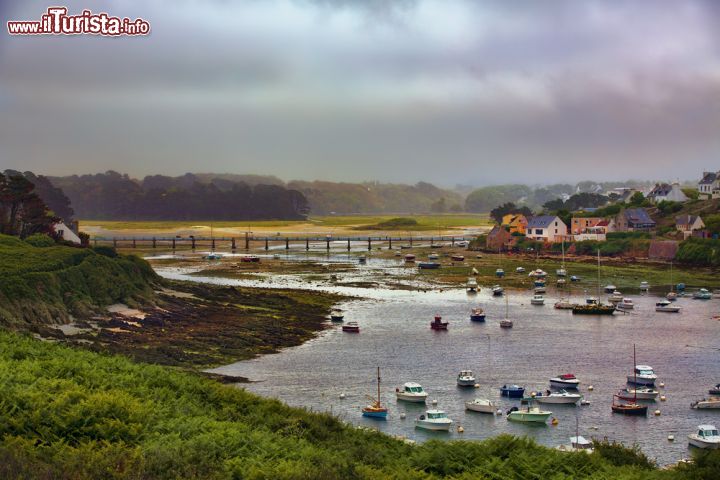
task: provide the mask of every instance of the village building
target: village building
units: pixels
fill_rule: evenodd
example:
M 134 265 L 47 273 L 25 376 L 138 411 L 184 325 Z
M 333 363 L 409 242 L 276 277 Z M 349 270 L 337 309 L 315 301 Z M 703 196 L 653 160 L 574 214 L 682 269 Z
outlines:
M 650 191 L 646 197 L 647 198 L 654 203 L 659 203 L 663 201 L 670 202 L 685 202 L 689 200 L 680 187 L 679 183 L 675 182 L 671 184 L 664 183 L 660 184 L 656 184 L 654 188 Z
M 517 238 L 511 234 L 505 226 L 496 225 L 489 233 L 486 240 L 486 247 L 491 250 L 496 251 L 505 251 L 509 250 L 511 246 L 515 244 Z
M 503 216 L 502 225 L 508 227 L 509 232 L 512 233 L 525 234 L 527 229 L 528 221 L 524 215 L 520 214 L 508 214 Z
M 546 215 L 531 218 L 528 222 L 526 237 L 530 239 L 551 243 L 559 242 L 568 236 L 568 232 L 567 227 L 563 221 L 557 216 Z
M 720 171 L 716 172 L 703 172 L 703 178 L 699 181 L 698 186 L 699 197 L 702 199 L 713 199 L 720 198 Z
M 80 238 L 75 231 L 74 231 L 63 222 L 61 221 L 54 224 L 52 228 L 57 236 L 61 239 L 78 245 L 83 244 Z
M 686 239 L 693 235 L 693 231 L 698 231 L 704 229 L 705 225 L 703 221 L 700 216 L 690 215 L 683 215 L 676 218 L 676 230 L 682 232 L 685 239 Z
M 653 231 L 656 227 L 656 222 L 652 219 L 644 208 L 629 208 L 620 212 L 615 219 L 615 231 L 624 232 L 642 231 L 647 232 Z
M 571 221 L 570 232 L 573 236 L 585 232 L 589 228 L 591 228 L 595 226 L 599 223 L 605 219 L 598 217 L 572 217 Z

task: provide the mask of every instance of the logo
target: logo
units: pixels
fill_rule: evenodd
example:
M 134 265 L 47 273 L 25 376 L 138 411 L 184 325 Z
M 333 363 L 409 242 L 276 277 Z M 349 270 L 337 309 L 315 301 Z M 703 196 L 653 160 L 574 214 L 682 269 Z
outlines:
M 68 15 L 68 8 L 58 6 L 48 8 L 39 21 L 7 21 L 7 27 L 9 35 L 80 35 L 84 34 L 106 36 L 129 36 L 148 35 L 150 31 L 150 23 L 141 18 L 132 20 L 128 18 L 122 18 L 111 16 L 104 12 L 96 14 L 84 9 L 80 15 Z

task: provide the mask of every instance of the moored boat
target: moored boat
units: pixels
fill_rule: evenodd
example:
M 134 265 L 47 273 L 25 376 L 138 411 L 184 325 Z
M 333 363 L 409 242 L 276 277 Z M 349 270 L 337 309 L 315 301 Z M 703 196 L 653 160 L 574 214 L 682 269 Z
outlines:
M 499 269 L 496 269 L 495 275 L 500 278 L 504 277 L 505 273 L 503 269 L 501 268 L 497 268 Z
M 553 392 L 547 391 L 545 394 L 541 393 L 536 394 L 534 400 L 539 403 L 552 404 L 576 404 L 584 397 L 578 393 L 571 393 L 564 390 L 561 390 L 557 392 Z
M 438 260 L 440 258 L 438 254 L 436 253 L 432 253 L 428 254 L 428 259 L 431 260 Z
M 523 398 L 524 393 L 526 388 L 516 385 L 503 385 L 500 389 L 501 395 L 510 398 Z
M 604 291 L 607 293 L 613 293 L 618 288 L 614 285 L 610 284 L 604 287 Z
M 465 402 L 466 409 L 472 411 L 476 412 L 493 414 L 497 411 L 497 406 L 493 402 L 489 400 L 480 398 L 477 398 L 471 401 Z
M 500 321 L 499 324 L 501 328 L 511 328 L 513 327 L 513 323 L 512 321 L 507 319 L 504 319 Z
M 517 267 L 515 271 L 517 272 L 515 273 L 524 273 L 526 271 L 524 267 L 520 266 L 521 267 Z
M 506 418 L 510 421 L 513 421 L 531 423 L 546 423 L 547 419 L 552 415 L 552 411 L 544 411 L 537 407 L 528 406 L 526 407 L 512 407 L 508 413 Z
M 655 400 L 659 393 L 657 390 L 647 387 L 640 387 L 636 388 L 628 388 L 621 390 L 617 393 L 618 397 L 624 400 Z
M 413 263 L 415 262 L 416 256 L 413 254 L 406 254 L 404 257 L 405 262 L 409 263 Z
M 579 282 L 581 281 L 581 277 L 574 275 L 573 274 L 570 278 L 570 281 L 573 282 Z
M 563 298 L 554 304 L 554 308 L 557 309 L 563 309 L 568 310 L 573 308 L 573 304 L 568 300 Z
M 350 333 L 358 333 L 360 332 L 360 328 L 357 322 L 353 321 L 349 322 L 348 322 L 342 326 L 342 331 Z
M 658 312 L 676 313 L 680 312 L 681 307 L 673 305 L 669 300 L 661 300 L 655 304 L 655 311 Z
M 561 445 L 557 447 L 557 450 L 565 452 L 579 452 L 592 453 L 594 450 L 592 442 L 586 439 L 582 436 L 575 436 L 570 438 L 570 445 Z
M 720 449 L 720 434 L 714 425 L 704 424 L 706 425 L 699 425 L 697 433 L 689 434 L 688 439 L 689 445 L 703 449 Z
M 624 403 L 616 401 L 622 399 L 617 394 L 613 396 L 613 402 L 611 407 L 612 412 L 626 415 L 641 416 L 646 416 L 648 408 L 647 405 L 641 405 L 637 403 L 637 396 L 633 394 L 633 398 L 628 403 Z M 649 378 L 648 371 L 654 376 L 654 373 L 650 367 L 635 365 L 635 368 L 632 383 L 638 385 L 638 374 L 642 374 L 645 378 Z M 635 345 L 633 345 L 633 364 L 636 360 Z M 628 381 L 631 382 L 630 377 L 628 377 Z
M 434 262 L 419 262 L 417 266 L 421 269 L 437 269 L 441 267 L 440 263 Z
M 634 308 L 634 303 L 632 299 L 628 298 L 623 298 L 622 300 L 615 305 L 616 309 L 623 310 L 633 310 Z
M 705 398 L 691 403 L 691 408 L 696 409 L 720 409 L 720 397 L 714 397 L 710 396 L 712 397 Z
M 533 290 L 535 294 L 543 294 L 547 292 L 546 287 L 544 286 L 538 286 L 540 287 L 535 287 Z
M 452 426 L 453 422 L 443 410 L 432 409 L 427 411 L 423 414 L 416 418 L 415 423 L 416 428 L 421 428 L 436 431 L 449 431 L 450 427 Z
M 342 312 L 338 310 L 333 310 L 330 315 L 331 321 L 336 322 L 342 322 L 344 318 L 344 316 Z
M 563 268 L 561 268 L 556 270 L 556 275 L 559 277 L 564 277 L 567 275 L 567 271 Z
M 541 278 L 543 278 L 547 276 L 547 272 L 543 271 L 543 270 L 538 268 L 538 269 L 531 271 L 529 274 L 530 277 Z
M 448 322 L 444 322 L 443 323 L 442 318 L 439 314 L 434 317 L 434 320 L 430 322 L 430 328 L 434 330 L 447 330 L 448 328 Z
M 627 376 L 627 382 L 632 384 L 641 385 L 654 386 L 657 376 L 650 365 L 636 365 L 634 369 L 634 373 Z
M 462 255 L 457 254 L 453 254 L 450 258 L 454 261 L 459 261 L 461 262 L 465 260 L 465 257 Z
M 717 384 L 713 387 L 708 390 L 710 391 L 708 391 L 710 395 L 715 395 L 720 396 L 720 383 L 718 384 Z
M 712 294 L 707 289 L 703 288 L 702 288 L 693 294 L 693 298 L 695 299 L 708 300 L 712 298 Z
M 471 310 L 470 320 L 474 322 L 485 322 L 486 316 L 486 315 L 483 309 L 478 307 Z
M 649 288 L 649 283 L 646 281 L 641 281 L 640 286 L 641 287 L 639 287 L 641 291 L 648 291 L 650 287 Z
M 478 289 L 478 285 L 477 280 L 473 277 L 469 277 L 467 281 L 466 286 L 467 291 L 472 292 L 477 292 Z
M 408 382 L 403 385 L 402 389 L 400 388 L 396 388 L 396 396 L 397 400 L 400 400 L 415 403 L 425 403 L 428 395 L 420 384 L 412 382 Z
M 458 373 L 457 379 L 457 385 L 465 387 L 473 387 L 476 383 L 476 378 L 471 370 L 463 370 Z
M 566 373 L 557 376 L 550 379 L 550 385 L 553 387 L 563 389 L 577 389 L 579 385 L 579 381 L 574 374 L 570 373 Z
M 499 296 L 503 295 L 504 289 L 499 285 L 494 285 L 492 288 L 492 292 L 494 296 Z
M 533 305 L 544 305 L 544 298 L 541 294 L 536 294 L 531 298 L 530 303 Z
M 381 404 L 380 395 L 380 384 L 381 380 L 380 373 L 380 369 L 381 368 L 377 367 L 377 398 L 369 397 L 373 400 L 372 404 L 365 406 L 362 410 L 362 415 L 367 417 L 383 419 L 386 419 L 388 414 L 388 409 Z
M 676 301 L 678 296 L 676 292 L 671 291 L 666 295 L 666 299 L 670 301 Z
M 222 255 L 214 252 L 212 252 L 202 258 L 209 260 L 218 260 L 222 259 Z
M 624 297 L 623 296 L 621 292 L 617 290 L 613 290 L 613 292 L 608 297 L 608 301 L 611 303 L 618 303 L 622 301 Z

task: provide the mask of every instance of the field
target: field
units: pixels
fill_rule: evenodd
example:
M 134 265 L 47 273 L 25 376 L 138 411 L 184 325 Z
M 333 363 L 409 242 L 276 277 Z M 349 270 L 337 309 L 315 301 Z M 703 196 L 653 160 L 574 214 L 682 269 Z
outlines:
M 39 341 L 13 333 L 0 332 L 0 473 L 0 478 L 87 479 L 96 478 L 119 479 L 342 479 L 531 478 L 658 479 L 710 479 L 720 463 L 720 452 L 703 453 L 694 463 L 671 470 L 659 470 L 637 452 L 610 444 L 600 444 L 595 453 L 563 453 L 539 446 L 529 439 L 504 436 L 481 442 L 456 442 L 431 441 L 417 447 L 371 430 L 354 428 L 328 415 L 287 407 L 278 401 L 261 398 L 237 388 L 164 367 L 145 365 L 117 356 L 103 355 Z

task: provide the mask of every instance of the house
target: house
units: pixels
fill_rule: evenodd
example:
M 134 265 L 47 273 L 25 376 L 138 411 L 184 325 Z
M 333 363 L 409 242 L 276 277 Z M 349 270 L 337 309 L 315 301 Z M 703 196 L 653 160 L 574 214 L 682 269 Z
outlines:
M 73 229 L 67 226 L 64 222 L 61 221 L 54 224 L 52 228 L 56 234 L 60 239 L 74 243 L 78 245 L 83 244 L 80 238 Z
M 688 197 L 681 190 L 679 183 L 675 182 L 671 184 L 664 183 L 660 184 L 656 184 L 654 188 L 650 191 L 646 197 L 651 201 L 656 204 L 662 201 L 683 202 L 688 201 Z
M 567 227 L 563 221 L 557 216 L 546 215 L 542 216 L 532 217 L 528 222 L 526 237 L 534 240 L 552 243 L 560 241 L 568 235 Z
M 502 225 L 508 227 L 510 233 L 514 233 L 525 234 L 528 222 L 527 218 L 521 214 L 508 214 L 502 217 Z
M 703 172 L 703 177 L 698 183 L 698 190 L 700 198 L 705 199 L 711 199 L 720 198 L 720 171 L 716 172 Z
M 487 237 L 486 244 L 487 248 L 494 251 L 507 250 L 516 242 L 516 237 L 511 234 L 505 226 L 498 226 L 496 225 L 489 233 Z
M 669 261 L 674 259 L 679 249 L 679 243 L 674 241 L 660 240 L 652 240 L 649 245 L 648 256 L 649 260 L 656 260 Z
M 585 232 L 586 229 L 591 228 L 595 226 L 604 219 L 600 217 L 574 217 L 571 219 L 570 234 L 575 235 Z
M 676 218 L 676 223 L 675 225 L 677 230 L 683 233 L 685 239 L 693 235 L 693 232 L 697 230 L 702 230 L 705 226 L 704 222 L 702 221 L 701 217 L 693 215 L 683 215 Z
M 605 241 L 607 232 L 610 231 L 610 220 L 602 219 L 593 226 L 587 227 L 577 233 L 573 234 L 573 241 L 585 241 L 589 240 L 598 241 Z
M 644 231 L 648 232 L 654 230 L 656 227 L 656 222 L 652 219 L 644 208 L 629 208 L 620 212 L 615 219 L 615 231 L 621 232 L 636 231 Z

